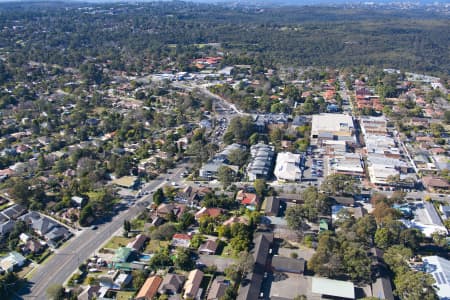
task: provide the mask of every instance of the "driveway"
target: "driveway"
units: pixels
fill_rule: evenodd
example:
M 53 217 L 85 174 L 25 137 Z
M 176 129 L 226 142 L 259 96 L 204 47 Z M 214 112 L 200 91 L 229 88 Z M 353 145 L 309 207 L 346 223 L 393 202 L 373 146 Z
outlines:
M 227 266 L 228 266 L 234 263 L 236 259 L 214 255 L 200 255 L 198 262 L 207 266 L 209 266 L 216 265 L 219 272 L 223 272 Z

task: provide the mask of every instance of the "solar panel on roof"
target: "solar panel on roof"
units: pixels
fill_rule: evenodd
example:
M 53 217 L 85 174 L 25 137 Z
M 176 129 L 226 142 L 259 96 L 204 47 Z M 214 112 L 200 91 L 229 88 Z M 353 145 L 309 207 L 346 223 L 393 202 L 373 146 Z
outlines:
M 437 273 L 433 274 L 436 279 L 437 282 L 440 286 L 441 283 L 440 279 Z
M 446 281 L 444 276 L 442 272 L 439 272 L 439 275 L 443 284 L 446 284 Z

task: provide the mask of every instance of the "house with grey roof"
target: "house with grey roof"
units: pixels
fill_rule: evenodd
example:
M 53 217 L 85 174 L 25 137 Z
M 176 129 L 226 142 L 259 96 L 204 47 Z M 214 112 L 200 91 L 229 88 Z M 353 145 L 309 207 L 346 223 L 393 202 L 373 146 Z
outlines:
M 158 291 L 161 294 L 166 294 L 173 295 L 178 293 L 181 289 L 185 280 L 185 277 L 181 275 L 169 273 L 165 275 L 161 284 Z
M 273 169 L 275 153 L 275 149 L 274 146 L 267 145 L 262 143 L 257 144 L 252 146 L 250 150 L 251 152 L 251 161 L 247 167 L 247 174 L 249 181 L 253 181 L 257 179 L 268 179 L 271 175 Z

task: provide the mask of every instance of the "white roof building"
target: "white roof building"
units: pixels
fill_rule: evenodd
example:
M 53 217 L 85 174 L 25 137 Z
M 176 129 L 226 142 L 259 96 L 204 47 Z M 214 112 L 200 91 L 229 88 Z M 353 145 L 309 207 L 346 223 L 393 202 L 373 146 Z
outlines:
M 352 116 L 341 114 L 321 114 L 317 115 L 313 115 L 312 119 L 311 138 L 311 143 L 317 143 L 318 139 L 329 140 L 336 140 L 355 141 L 354 132 L 354 125 Z
M 430 274 L 434 277 L 435 281 L 435 286 L 437 287 L 436 291 L 439 299 L 450 299 L 450 261 L 444 258 L 437 256 L 429 256 L 423 257 L 424 267 L 424 271 Z
M 278 180 L 291 181 L 297 181 L 301 179 L 301 175 L 300 164 L 301 154 L 295 154 L 288 152 L 282 152 L 284 153 L 279 153 L 277 157 L 276 162 L 274 173 Z
M 435 208 L 432 203 L 425 201 L 415 202 L 416 209 L 414 211 L 414 219 L 410 221 L 411 220 L 400 220 L 409 228 L 416 228 L 420 230 L 425 236 L 429 237 L 436 232 L 440 233 L 447 234 L 448 232 L 446 228 L 443 224 Z

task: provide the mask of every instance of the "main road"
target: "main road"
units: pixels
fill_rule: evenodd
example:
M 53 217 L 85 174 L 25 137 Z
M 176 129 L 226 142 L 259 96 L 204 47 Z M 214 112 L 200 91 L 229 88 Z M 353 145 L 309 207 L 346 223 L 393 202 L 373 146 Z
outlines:
M 46 291 L 49 286 L 55 284 L 63 284 L 71 275 L 77 269 L 80 264 L 84 262 L 90 257 L 123 226 L 124 220 L 130 220 L 139 214 L 145 207 L 140 204 L 146 202 L 151 203 L 152 199 L 151 194 L 144 196 L 128 209 L 113 217 L 111 221 L 98 226 L 97 230 L 89 229 L 85 229 L 77 234 L 59 249 L 43 264 L 37 267 L 28 282 L 28 286 L 20 291 L 15 299 L 31 299 L 46 300 Z M 181 179 L 180 175 L 184 170 L 184 168 L 176 168 L 173 173 L 152 181 L 145 186 L 145 191 L 153 191 L 164 185 L 169 181 L 179 183 Z

